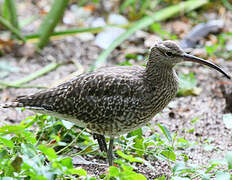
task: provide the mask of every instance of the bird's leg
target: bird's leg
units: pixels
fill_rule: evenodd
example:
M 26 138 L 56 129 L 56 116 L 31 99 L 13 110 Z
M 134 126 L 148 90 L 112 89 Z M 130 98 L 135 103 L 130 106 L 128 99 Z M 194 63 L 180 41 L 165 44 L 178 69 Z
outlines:
M 98 142 L 99 147 L 101 152 L 107 152 L 107 146 L 104 135 L 100 135 L 100 134 L 93 133 L 93 138 L 97 140 Z
M 114 138 L 112 137 L 110 137 L 110 141 L 109 146 L 107 153 L 107 157 L 109 164 L 109 166 L 112 166 L 113 164 L 113 146 Z

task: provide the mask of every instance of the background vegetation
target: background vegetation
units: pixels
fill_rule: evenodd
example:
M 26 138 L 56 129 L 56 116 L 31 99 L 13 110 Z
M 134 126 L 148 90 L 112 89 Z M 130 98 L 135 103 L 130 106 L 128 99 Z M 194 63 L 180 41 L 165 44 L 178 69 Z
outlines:
M 203 144 L 189 140 L 185 137 L 180 137 L 177 132 L 171 132 L 167 126 L 159 123 L 155 123 L 155 128 L 149 124 L 141 128 L 119 138 L 115 144 L 115 166 L 108 167 L 104 165 L 105 153 L 100 152 L 97 144 L 86 129 L 82 129 L 71 123 L 45 115 L 37 115 L 22 120 L 20 124 L 9 124 L 5 123 L 0 128 L 0 179 L 92 179 L 120 179 L 129 180 L 156 179 L 160 180 L 169 179 L 177 180 L 194 179 L 213 179 L 221 180 L 232 179 L 232 152 L 225 152 L 224 159 L 214 159 L 203 165 L 191 162 L 191 158 L 185 150 L 193 149 L 202 145 L 207 150 L 216 148 L 211 143 L 210 138 L 206 139 Z M 121 45 L 140 29 L 147 33 L 155 34 L 163 39 L 179 39 L 180 37 L 165 30 L 161 25 L 167 20 L 171 21 L 185 14 L 185 18 L 195 26 L 203 20 L 199 16 L 205 11 L 217 6 L 229 12 L 232 8 L 229 1 L 191 0 L 186 1 L 172 0 L 132 0 L 118 1 L 116 12 L 128 19 L 128 23 L 123 25 L 107 24 L 103 26 L 89 27 L 74 27 L 64 26 L 62 19 L 65 12 L 70 10 L 70 5 L 74 4 L 80 7 L 89 8 L 92 12 L 95 7 L 105 8 L 102 0 L 80 1 L 58 0 L 53 0 L 48 11 L 22 20 L 18 16 L 17 5 L 26 2 L 11 0 L 0 1 L 0 31 L 8 34 L 6 39 L 0 38 L 0 53 L 3 57 L 8 55 L 7 47 L 11 54 L 17 47 L 23 47 L 32 43 L 30 56 L 43 53 L 46 46 L 56 38 L 60 39 L 73 36 L 77 34 L 89 32 L 95 34 L 101 32 L 110 27 L 118 27 L 125 30 L 101 52 L 96 60 L 87 68 L 91 70 L 106 65 L 112 52 L 118 47 L 125 48 Z M 43 86 L 28 85 L 27 83 L 71 62 L 52 62 L 23 78 L 12 81 L 0 81 L 0 87 L 2 91 L 8 88 L 47 88 Z M 205 47 L 205 56 L 213 58 L 220 57 L 230 61 L 231 52 L 226 50 L 227 42 L 231 40 L 231 32 L 221 32 L 216 35 L 217 39 L 214 44 Z M 197 87 L 198 82 L 193 72 L 179 74 L 181 84 L 177 96 L 181 97 L 186 96 L 199 95 L 202 89 Z M 135 63 L 144 64 L 140 60 L 146 58 L 147 52 L 143 53 L 125 53 L 123 62 L 116 63 L 120 65 L 131 65 Z M 140 173 L 144 165 L 153 172 L 154 164 L 157 160 L 167 163 L 169 171 L 149 177 L 146 172 Z M 26 33 L 22 30 L 26 25 L 30 25 L 36 19 L 42 19 L 38 28 L 32 33 Z M 90 167 L 97 165 L 103 166 L 105 170 L 95 174 L 91 174 L 80 163 Z M 223 121 L 228 130 L 232 129 L 232 113 L 223 114 Z M 189 120 L 193 128 L 180 130 L 188 134 L 195 133 L 195 125 L 201 117 L 196 117 Z M 4 68 L 7 75 L 16 70 L 7 64 Z M 102 11 L 99 15 L 108 16 L 107 12 Z M 97 157 L 99 161 L 93 162 L 93 157 Z

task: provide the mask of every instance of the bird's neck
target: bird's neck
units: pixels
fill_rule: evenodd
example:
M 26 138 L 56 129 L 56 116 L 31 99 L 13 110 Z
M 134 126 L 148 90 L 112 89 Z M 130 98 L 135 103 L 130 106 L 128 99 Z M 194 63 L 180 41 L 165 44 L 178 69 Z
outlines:
M 177 82 L 177 77 L 175 71 L 172 66 L 160 65 L 156 65 L 158 64 L 148 62 L 148 63 L 145 70 L 146 78 L 148 81 L 162 84 L 163 82 L 168 84 L 169 83 L 178 85 Z

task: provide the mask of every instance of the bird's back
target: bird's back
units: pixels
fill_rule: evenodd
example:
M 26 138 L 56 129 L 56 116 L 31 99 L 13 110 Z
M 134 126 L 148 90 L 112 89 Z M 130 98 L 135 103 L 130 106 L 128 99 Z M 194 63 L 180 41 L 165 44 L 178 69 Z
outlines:
M 161 107 L 155 107 L 153 100 L 156 95 L 160 90 L 145 78 L 145 68 L 140 66 L 118 66 L 114 67 L 101 68 L 96 71 L 80 75 L 74 79 L 62 84 L 55 88 L 41 91 L 33 95 L 17 97 L 14 106 L 26 107 L 37 112 L 53 115 L 73 122 L 80 126 L 86 127 L 94 132 L 105 135 L 114 136 L 128 132 L 141 126 L 151 119 L 151 117 L 159 111 Z

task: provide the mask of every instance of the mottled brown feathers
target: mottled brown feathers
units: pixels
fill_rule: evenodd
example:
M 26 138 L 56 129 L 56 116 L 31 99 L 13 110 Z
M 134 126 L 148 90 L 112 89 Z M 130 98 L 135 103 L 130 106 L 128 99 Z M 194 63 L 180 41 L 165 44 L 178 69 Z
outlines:
M 126 133 L 143 125 L 149 121 L 157 113 L 164 108 L 175 95 L 177 90 L 177 80 L 172 67 L 168 66 L 160 67 L 156 65 L 154 57 L 150 57 L 149 62 L 146 68 L 139 66 L 123 66 L 107 67 L 99 69 L 93 72 L 83 74 L 71 80 L 52 89 L 44 90 L 32 95 L 18 97 L 12 105 L 7 105 L 10 107 L 20 107 L 24 106 L 37 112 L 53 115 L 73 122 L 80 126 L 86 127 L 96 133 L 104 135 L 115 136 Z

